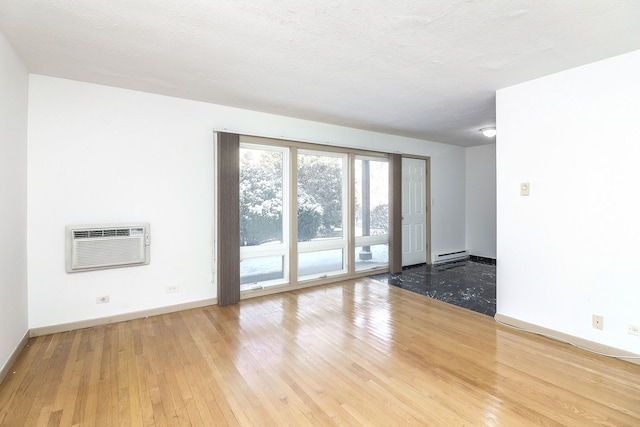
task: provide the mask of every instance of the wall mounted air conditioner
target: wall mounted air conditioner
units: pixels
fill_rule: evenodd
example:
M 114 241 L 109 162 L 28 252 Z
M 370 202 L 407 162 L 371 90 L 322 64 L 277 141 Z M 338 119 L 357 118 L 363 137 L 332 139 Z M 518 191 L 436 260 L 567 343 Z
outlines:
M 149 264 L 150 260 L 150 227 L 148 223 L 131 223 L 127 224 L 76 225 L 66 226 L 66 269 L 68 273 L 101 269 Z

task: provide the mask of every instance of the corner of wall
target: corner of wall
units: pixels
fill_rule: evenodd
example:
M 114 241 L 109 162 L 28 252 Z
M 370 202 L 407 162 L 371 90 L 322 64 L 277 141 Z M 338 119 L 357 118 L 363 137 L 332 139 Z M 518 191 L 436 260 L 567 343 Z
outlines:
M 0 330 L 0 366 L 11 364 L 17 351 L 20 347 L 28 327 L 27 258 L 26 242 L 27 202 L 27 129 L 28 103 L 28 73 L 24 65 L 2 33 L 0 33 L 0 91 L 0 150 L 0 199 L 3 207 L 0 211 L 0 234 L 3 238 L 0 262 L 0 322 L 3 326 Z

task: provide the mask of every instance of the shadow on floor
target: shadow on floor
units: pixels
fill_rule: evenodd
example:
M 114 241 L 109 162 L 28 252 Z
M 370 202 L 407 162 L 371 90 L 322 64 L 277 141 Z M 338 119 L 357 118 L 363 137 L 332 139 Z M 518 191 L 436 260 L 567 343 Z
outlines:
M 496 312 L 496 264 L 467 260 L 435 265 L 428 265 L 424 264 L 403 269 L 401 274 L 381 274 L 372 276 L 370 278 L 395 286 L 487 315 L 494 316 Z

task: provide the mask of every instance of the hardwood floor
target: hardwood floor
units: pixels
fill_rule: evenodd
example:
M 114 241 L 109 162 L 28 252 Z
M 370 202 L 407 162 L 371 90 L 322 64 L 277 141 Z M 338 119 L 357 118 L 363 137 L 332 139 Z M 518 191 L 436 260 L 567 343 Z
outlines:
M 368 279 L 358 280 L 242 301 L 237 305 L 223 307 L 213 306 L 93 328 L 32 338 L 0 388 L 0 425 L 15 426 L 228 425 L 258 426 L 349 425 L 428 425 L 439 426 L 466 425 L 572 425 L 640 426 L 640 366 L 595 355 L 558 342 L 504 327 L 483 315 Z

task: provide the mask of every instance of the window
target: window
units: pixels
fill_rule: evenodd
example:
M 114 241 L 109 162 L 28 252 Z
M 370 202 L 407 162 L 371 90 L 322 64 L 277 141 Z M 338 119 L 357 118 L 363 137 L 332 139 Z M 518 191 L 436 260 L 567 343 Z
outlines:
M 389 166 L 387 157 L 383 156 L 357 154 L 354 150 L 314 146 L 309 144 L 284 142 L 243 136 L 240 141 L 240 172 L 239 176 L 240 208 L 240 273 L 241 291 L 250 291 L 276 285 L 292 284 L 340 275 L 346 276 L 368 270 L 388 268 L 389 257 Z
M 346 272 L 345 253 L 347 242 L 345 230 L 346 218 L 346 176 L 347 154 L 342 154 L 299 150 L 297 158 L 297 201 L 298 261 L 298 277 L 302 279 L 322 277 L 327 275 Z
M 354 172 L 355 190 L 355 267 L 357 272 L 369 269 L 383 267 L 388 265 L 389 211 L 389 172 L 388 163 L 385 159 L 356 156 Z
M 240 278 L 242 291 L 251 288 L 258 283 L 262 286 L 283 283 L 288 280 L 288 202 L 289 204 L 287 167 L 288 161 L 288 149 L 283 147 L 256 146 L 249 144 L 241 144 L 240 154 Z

